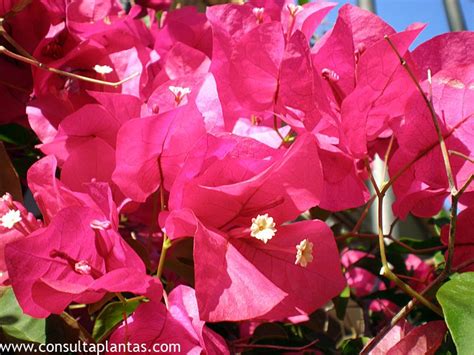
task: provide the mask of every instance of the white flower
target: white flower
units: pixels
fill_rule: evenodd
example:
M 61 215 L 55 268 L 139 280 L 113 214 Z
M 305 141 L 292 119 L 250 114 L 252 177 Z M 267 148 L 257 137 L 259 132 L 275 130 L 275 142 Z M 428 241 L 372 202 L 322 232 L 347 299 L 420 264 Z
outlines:
M 169 90 L 176 96 L 180 95 L 183 96 L 190 93 L 191 91 L 191 89 L 187 87 L 181 87 L 173 86 L 169 86 Z
M 100 74 L 110 74 L 113 70 L 110 66 L 104 65 L 96 65 L 93 67 L 94 71 L 95 71 Z
M 174 94 L 176 103 L 179 104 L 183 98 L 187 95 L 191 93 L 191 89 L 189 87 L 169 86 L 169 90 Z
M 9 210 L 7 213 L 0 218 L 1 225 L 5 228 L 11 229 L 14 225 L 22 220 L 21 215 L 19 210 Z
M 304 9 L 303 8 L 303 7 L 299 5 L 296 5 L 291 3 L 287 5 L 287 7 L 290 13 L 290 15 L 294 17 L 295 16 Z
M 83 275 L 90 275 L 92 270 L 91 266 L 89 265 L 87 261 L 83 260 L 80 261 L 76 263 L 75 262 L 75 267 L 74 267 L 76 272 Z
M 297 253 L 296 254 L 296 259 L 295 264 L 298 264 L 302 266 L 302 267 L 306 267 L 308 263 L 312 262 L 313 260 L 313 254 L 312 256 L 313 248 L 313 243 L 308 241 L 308 239 L 304 239 L 297 245 L 296 246 Z
M 382 264 L 381 270 L 380 268 L 379 274 L 383 276 L 384 275 L 388 273 L 388 272 Z M 388 269 L 390 270 L 394 270 L 394 266 L 391 263 L 387 262 Z
M 167 88 L 173 93 L 176 103 L 178 104 L 178 106 L 182 99 L 183 100 L 185 96 L 191 93 L 191 89 L 189 88 L 185 88 L 181 86 L 175 86 L 171 85 Z
M 251 231 L 250 235 L 266 243 L 276 234 L 275 224 L 272 217 L 269 217 L 267 213 L 263 215 L 257 215 L 257 217 L 252 219 Z
M 264 8 L 260 7 L 254 7 L 252 11 L 256 18 L 258 23 L 262 23 L 263 22 Z

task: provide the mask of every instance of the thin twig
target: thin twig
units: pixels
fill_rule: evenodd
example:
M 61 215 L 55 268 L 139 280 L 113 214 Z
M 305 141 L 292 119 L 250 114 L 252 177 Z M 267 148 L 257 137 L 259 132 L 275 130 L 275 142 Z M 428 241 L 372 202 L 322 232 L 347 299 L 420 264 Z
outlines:
M 4 21 L 6 21 L 2 18 L 0 18 L 0 35 L 9 43 L 22 55 L 30 59 L 34 60 L 34 57 L 33 57 L 20 45 L 12 38 L 6 30 L 4 26 Z
M 451 196 L 450 223 L 448 241 L 448 256 L 446 262 L 446 269 L 449 274 L 451 268 L 454 252 L 457 215 L 457 206 L 460 195 L 456 185 L 449 157 L 449 154 L 444 137 L 442 133 L 434 107 L 431 96 L 428 98 L 422 88 L 418 80 L 404 58 L 401 55 L 388 36 L 385 36 L 385 38 L 414 83 L 420 93 L 428 108 L 437 134 L 448 180 L 449 189 Z M 464 191 L 472 180 L 471 178 L 469 179 L 461 190 Z M 428 72 L 429 83 L 431 86 L 431 71 Z
M 469 162 L 474 164 L 474 159 L 464 154 L 457 151 L 452 150 L 448 150 L 449 154 L 452 155 L 460 157 L 468 161 Z
M 449 155 L 446 145 L 438 120 L 434 107 L 430 99 L 426 95 L 414 73 L 408 65 L 406 61 L 401 55 L 387 34 L 384 37 L 387 41 L 392 49 L 395 53 L 400 61 L 401 64 L 407 72 L 419 91 L 429 110 L 433 121 L 438 138 L 444 162 L 449 184 L 450 191 L 456 191 L 456 184 L 454 179 L 450 162 Z
M 377 195 L 373 195 L 368 201 L 359 219 L 356 224 L 352 230 L 353 233 L 355 233 L 359 231 L 362 225 L 362 224 L 367 216 L 370 209 L 370 208 L 375 200 L 376 196 Z
M 384 164 L 382 177 L 382 181 L 385 181 L 386 173 L 387 173 L 388 161 L 393 145 L 395 136 L 393 133 L 390 139 L 389 144 L 389 145 L 386 152 L 384 156 Z
M 157 270 L 156 277 L 161 278 L 164 269 L 164 265 L 166 257 L 167 251 L 171 246 L 172 244 L 166 233 L 163 233 L 163 239 L 162 248 L 158 265 Z M 165 196 L 164 183 L 164 176 L 162 168 L 161 159 L 161 154 L 158 159 L 158 165 L 160 177 L 160 185 L 159 189 L 160 195 L 160 212 L 163 212 L 166 208 Z
M 50 67 L 40 62 L 33 58 L 33 59 L 14 53 L 7 49 L 3 46 L 0 46 L 0 53 L 17 60 L 47 71 L 63 76 L 83 81 L 101 85 L 113 87 L 115 88 L 132 79 L 140 74 L 138 71 L 129 76 L 119 81 L 115 82 L 110 82 L 102 80 L 92 78 L 68 72 L 58 69 Z
M 378 206 L 378 226 L 379 246 L 382 265 L 382 274 L 392 281 L 403 291 L 412 297 L 418 299 L 421 303 L 434 312 L 442 316 L 442 310 L 437 306 L 432 303 L 396 276 L 390 269 L 388 265 L 386 254 L 384 237 L 383 230 L 383 199 L 385 194 L 381 192 L 376 182 L 369 165 L 368 161 L 366 159 L 366 164 L 370 180 L 377 194 Z
M 391 240 L 393 243 L 397 244 L 406 249 L 409 253 L 416 254 L 424 254 L 445 249 L 448 247 L 444 246 L 437 246 L 433 247 L 416 249 L 399 240 L 395 238 L 390 233 L 384 235 L 384 238 Z M 345 240 L 349 238 L 372 239 L 376 239 L 379 237 L 378 234 L 364 233 L 354 233 L 350 232 L 334 238 L 337 241 L 341 241 Z
M 465 261 L 466 262 L 461 263 L 454 268 L 452 268 L 452 271 L 455 272 L 459 272 L 468 267 L 474 264 L 474 258 L 472 258 Z
M 435 127 L 444 161 L 452 201 L 450 215 L 450 221 L 448 245 L 448 256 L 446 266 L 442 272 L 426 289 L 422 291 L 420 297 L 414 297 L 391 321 L 384 329 L 378 333 L 364 349 L 360 354 L 368 354 L 390 330 L 397 323 L 408 315 L 418 302 L 424 303 L 423 300 L 429 300 L 423 296 L 447 278 L 450 274 L 452 261 L 454 250 L 457 214 L 457 208 L 458 200 L 462 194 L 473 180 L 474 175 L 471 175 L 461 188 L 457 190 L 450 163 L 448 151 L 438 121 L 433 105 L 431 95 L 431 87 L 430 90 L 430 98 L 429 100 L 421 87 L 417 79 L 412 71 L 391 41 L 389 37 L 385 35 L 385 38 L 399 59 L 401 63 L 415 84 L 418 90 L 421 94 L 430 112 Z M 383 236 L 381 233 L 381 201 L 386 191 L 393 182 L 392 179 L 384 187 L 378 196 L 379 200 L 379 230 L 381 249 L 384 249 Z M 412 165 L 412 163 L 402 168 L 394 177 L 397 178 Z M 466 265 L 460 265 L 454 270 L 462 269 L 459 267 L 466 267 L 474 263 L 474 259 L 467 262 Z M 391 273 L 390 269 L 383 267 L 388 277 Z M 429 147 L 429 150 L 425 150 L 420 153 L 424 154 L 434 147 Z M 431 72 L 429 72 L 429 82 L 431 86 Z
M 447 253 L 448 253 L 446 260 L 446 269 L 449 274 L 451 270 L 454 254 L 455 242 L 455 237 L 457 224 L 458 206 L 459 199 L 473 180 L 474 178 L 474 174 L 472 174 L 466 181 L 462 187 L 457 191 L 453 192 L 451 196 L 450 221 L 449 229 L 448 242 L 448 249 Z
M 402 319 L 408 315 L 419 302 L 418 298 L 413 298 L 406 306 L 402 308 L 396 316 L 392 319 L 390 323 L 381 330 L 377 334 L 364 349 L 361 353 L 361 355 L 365 354 L 369 354 L 390 330 L 394 326 Z M 432 296 L 429 296 L 430 291 L 432 290 L 447 278 L 450 274 L 447 267 L 445 267 L 439 276 L 421 292 L 422 297 L 426 295 L 426 299 L 430 300 Z M 471 265 L 474 264 L 474 258 L 461 263 L 451 270 L 454 272 L 458 272 Z M 455 200 L 459 198 L 469 185 L 474 179 L 474 174 L 470 176 L 470 177 L 459 190 L 455 196 L 454 195 Z M 453 221 L 457 221 L 455 217 Z M 452 225 L 452 219 L 450 225 Z M 455 240 L 453 238 L 449 240 Z M 454 250 L 453 246 L 452 250 Z M 454 228 L 455 230 L 455 223 Z
M 456 192 L 455 197 L 459 198 L 465 191 L 472 182 L 473 182 L 474 178 L 474 174 L 471 174 L 464 184 L 462 185 L 460 189 Z
M 363 355 L 369 354 L 384 337 L 399 321 L 403 319 L 419 304 L 419 299 L 414 298 L 407 303 L 391 320 L 389 324 L 388 324 L 381 330 L 377 334 L 366 346 L 360 354 Z M 440 275 L 425 288 L 420 294 L 431 300 L 432 296 L 430 293 L 432 290 L 449 276 L 444 270 Z
M 383 187 L 381 192 L 385 193 L 398 179 L 402 175 L 416 162 L 423 157 L 440 143 L 436 141 L 419 152 L 414 158 L 397 171 Z M 456 129 L 469 119 L 474 116 L 474 114 L 470 114 L 462 119 L 455 125 L 451 129 L 444 137 L 444 139 L 448 138 Z

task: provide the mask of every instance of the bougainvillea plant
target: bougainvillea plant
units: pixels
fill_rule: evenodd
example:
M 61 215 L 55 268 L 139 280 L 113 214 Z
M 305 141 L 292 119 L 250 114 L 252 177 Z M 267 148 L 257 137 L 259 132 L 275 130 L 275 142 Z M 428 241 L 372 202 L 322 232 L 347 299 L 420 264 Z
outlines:
M 98 0 L 0 0 L 0 344 L 35 343 L 131 344 L 145 354 L 157 344 L 180 345 L 171 352 L 215 354 L 272 352 L 276 353 L 469 354 L 474 348 L 474 175 L 474 32 L 443 33 L 413 49 L 413 43 L 426 25 L 415 23 L 399 33 L 374 14 L 345 4 L 331 28 L 321 23 L 336 4 L 320 1 L 300 5 L 284 0 L 258 0 L 209 6 L 184 6 L 178 2 Z M 404 231 L 408 223 L 418 225 L 418 239 Z

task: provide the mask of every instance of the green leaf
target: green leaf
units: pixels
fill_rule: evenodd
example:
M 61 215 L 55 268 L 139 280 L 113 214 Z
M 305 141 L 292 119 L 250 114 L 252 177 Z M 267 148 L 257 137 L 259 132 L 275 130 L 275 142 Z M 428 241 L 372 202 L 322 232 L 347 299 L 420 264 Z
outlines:
M 122 302 L 113 302 L 106 305 L 99 315 L 98 315 L 94 325 L 93 330 L 92 336 L 96 341 L 103 340 L 115 327 L 118 324 L 123 320 L 123 316 L 124 306 Z M 140 303 L 140 300 L 134 299 L 136 300 L 127 300 L 126 307 L 125 309 L 128 317 L 132 312 L 133 313 Z
M 450 220 L 448 211 L 444 209 L 442 209 L 437 215 L 429 219 L 428 223 L 433 225 L 435 233 L 439 236 L 441 231 L 441 229 L 444 225 L 449 224 Z
M 361 338 L 352 339 L 348 339 L 344 340 L 341 346 L 342 354 L 345 355 L 359 354 L 361 351 L 368 342 L 369 338 L 365 337 L 361 337 Z
M 440 251 L 438 251 L 438 252 L 434 254 L 433 258 L 435 266 L 435 268 L 439 268 L 440 266 L 445 264 L 445 260 L 444 253 Z
M 32 145 L 36 142 L 36 138 L 33 132 L 25 127 L 17 124 L 7 124 L 5 125 L 0 125 L 0 141 L 3 141 L 7 143 L 19 146 L 25 146 Z
M 472 354 L 474 346 L 474 272 L 466 272 L 468 273 L 457 274 L 452 276 L 450 281 L 446 282 L 438 291 L 436 296 L 442 307 L 446 322 L 450 331 L 459 354 Z
M 339 296 L 335 297 L 332 301 L 333 301 L 338 319 L 343 320 L 344 320 L 347 307 L 349 301 L 350 293 L 350 289 L 347 285 Z
M 19 305 L 11 288 L 10 288 L 5 291 L 0 299 L 0 329 L 6 334 L 17 339 L 30 342 L 45 343 L 46 336 L 45 329 L 45 319 L 38 319 L 25 315 Z

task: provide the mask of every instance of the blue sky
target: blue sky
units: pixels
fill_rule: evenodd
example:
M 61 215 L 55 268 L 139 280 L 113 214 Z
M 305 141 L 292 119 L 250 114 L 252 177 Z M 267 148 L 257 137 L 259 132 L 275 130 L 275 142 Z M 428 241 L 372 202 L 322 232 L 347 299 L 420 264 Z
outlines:
M 427 28 L 422 32 L 414 44 L 415 48 L 419 44 L 439 34 L 444 33 L 449 31 L 448 23 L 444 11 L 443 0 L 380 0 L 375 1 L 376 5 L 377 14 L 398 31 L 402 30 L 410 24 L 414 22 L 422 22 L 428 24 Z M 474 30 L 474 0 L 460 0 L 467 26 L 469 30 Z M 328 22 L 334 24 L 337 14 L 337 7 L 330 14 L 327 18 Z M 339 8 L 342 4 L 349 3 L 356 4 L 357 0 L 345 1 L 334 1 L 340 3 Z

